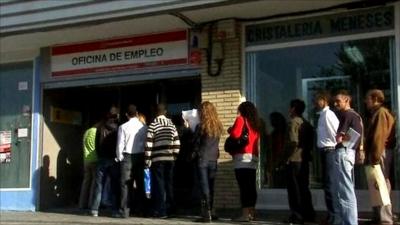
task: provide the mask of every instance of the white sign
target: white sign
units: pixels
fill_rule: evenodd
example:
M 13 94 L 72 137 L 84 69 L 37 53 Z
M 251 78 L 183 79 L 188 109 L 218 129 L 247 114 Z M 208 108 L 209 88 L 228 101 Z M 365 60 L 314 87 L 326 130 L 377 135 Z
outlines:
M 121 71 L 142 68 L 155 67 L 182 64 L 188 64 L 188 49 L 187 30 L 179 31 L 142 36 L 114 39 L 110 40 L 59 46 L 52 47 L 51 68 L 53 77 L 58 77 L 85 74 L 98 73 L 113 71 Z
M 28 82 L 26 81 L 22 81 L 24 82 L 18 82 L 18 90 L 22 91 L 23 90 L 28 90 Z
M 11 131 L 0 131 L 0 145 L 11 144 Z
M 18 137 L 20 138 L 24 137 L 28 137 L 28 129 L 26 128 L 19 128 L 18 131 Z

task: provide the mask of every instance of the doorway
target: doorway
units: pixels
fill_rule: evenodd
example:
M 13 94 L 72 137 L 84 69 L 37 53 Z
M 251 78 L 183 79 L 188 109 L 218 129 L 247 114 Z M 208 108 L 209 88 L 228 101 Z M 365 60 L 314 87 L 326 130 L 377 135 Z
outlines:
M 43 90 L 43 121 L 42 168 L 43 174 L 41 178 L 40 209 L 44 210 L 59 207 L 73 207 L 77 206 L 83 174 L 82 137 L 85 130 L 102 118 L 112 105 L 117 106 L 120 110 L 120 123 L 126 122 L 125 111 L 128 104 L 135 104 L 139 112 L 144 114 L 149 124 L 155 116 L 155 107 L 157 103 L 166 103 L 168 111 L 168 115 L 175 123 L 177 127 L 181 124 L 181 111 L 197 108 L 201 100 L 201 91 L 200 78 L 173 79 L 131 83 L 63 88 Z

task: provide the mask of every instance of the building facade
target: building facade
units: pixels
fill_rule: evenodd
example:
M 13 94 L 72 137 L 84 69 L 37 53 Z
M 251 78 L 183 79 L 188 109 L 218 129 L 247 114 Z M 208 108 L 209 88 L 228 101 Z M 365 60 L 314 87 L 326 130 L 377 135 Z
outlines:
M 363 1 L 293 1 L 289 6 L 283 2 L 259 1 L 198 0 L 194 1 L 107 1 L 98 3 L 83 1 L 0 1 L 0 8 L 0 127 L 1 140 L 0 187 L 0 210 L 37 210 L 62 206 L 73 206 L 77 201 L 82 173 L 81 139 L 84 129 L 96 122 L 111 103 L 123 109 L 129 103 L 135 103 L 148 119 L 152 119 L 154 103 L 166 102 L 171 116 L 179 123 L 180 111 L 197 107 L 202 100 L 215 103 L 225 128 L 231 126 L 236 116 L 236 107 L 245 99 L 255 103 L 265 124 L 265 131 L 262 138 L 258 179 L 259 194 L 257 209 L 288 209 L 288 203 L 281 173 L 274 164 L 279 158 L 270 146 L 269 134 L 273 128 L 270 119 L 271 112 L 278 112 L 287 118 L 289 101 L 294 98 L 304 99 L 307 105 L 306 118 L 313 122 L 317 116 L 312 103 L 312 97 L 316 90 L 346 88 L 353 92 L 354 108 L 362 114 L 366 114 L 362 99 L 368 89 L 377 87 L 384 90 L 388 107 L 399 117 L 400 37 L 400 1 L 384 1 L 378 4 L 367 3 Z M 239 197 L 230 156 L 224 152 L 221 141 L 221 154 L 216 184 L 215 208 L 239 208 Z M 320 182 L 321 178 L 318 158 L 314 157 L 311 167 L 311 184 L 314 206 L 319 210 L 324 210 L 324 202 Z M 370 210 L 362 167 L 355 170 L 358 199 L 361 211 Z M 399 211 L 400 185 L 399 149 L 395 149 L 395 166 L 393 171 L 394 191 L 392 196 L 395 210 Z M 187 191 L 187 185 L 177 180 L 178 191 Z M 188 174 L 178 172 L 178 176 L 184 177 Z

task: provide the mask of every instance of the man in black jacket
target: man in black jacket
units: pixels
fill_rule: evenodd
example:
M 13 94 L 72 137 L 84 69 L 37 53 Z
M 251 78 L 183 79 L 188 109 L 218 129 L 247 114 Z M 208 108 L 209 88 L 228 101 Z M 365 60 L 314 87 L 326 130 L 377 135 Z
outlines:
M 118 108 L 112 106 L 106 117 L 101 124 L 97 130 L 96 137 L 96 148 L 98 159 L 96 170 L 95 184 L 91 206 L 91 215 L 97 217 L 98 215 L 98 210 L 101 202 L 103 185 L 103 181 L 109 174 L 111 181 L 111 195 L 118 195 L 118 165 L 116 162 L 116 148 L 118 125 Z M 117 216 L 117 204 L 116 202 L 112 202 L 113 216 Z M 110 199 L 118 199 L 118 196 L 115 196 Z

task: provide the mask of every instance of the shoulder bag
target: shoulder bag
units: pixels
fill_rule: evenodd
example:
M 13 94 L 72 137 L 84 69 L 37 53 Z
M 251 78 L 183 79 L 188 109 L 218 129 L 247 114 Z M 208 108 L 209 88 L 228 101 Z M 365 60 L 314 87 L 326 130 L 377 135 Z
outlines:
M 239 138 L 234 138 L 231 136 L 230 136 L 225 140 L 224 149 L 226 152 L 232 155 L 236 152 L 242 149 L 248 144 L 249 140 L 249 134 L 247 126 L 247 124 L 245 121 L 243 128 L 242 127 L 242 132 Z

